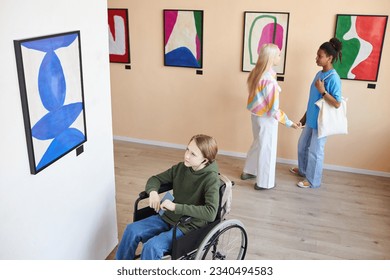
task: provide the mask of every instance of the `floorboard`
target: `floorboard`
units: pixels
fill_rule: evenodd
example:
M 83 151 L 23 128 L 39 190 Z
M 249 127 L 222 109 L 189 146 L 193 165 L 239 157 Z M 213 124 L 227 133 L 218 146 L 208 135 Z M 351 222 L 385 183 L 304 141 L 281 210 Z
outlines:
M 249 245 L 246 259 L 284 260 L 289 259 L 328 259 L 332 260 L 343 259 L 371 260 L 390 259 L 390 178 L 325 170 L 321 189 L 302 189 L 295 186 L 299 178 L 289 172 L 289 165 L 277 164 L 277 187 L 271 190 L 257 191 L 253 189 L 254 181 L 243 181 L 239 178 L 245 159 L 219 155 L 217 159 L 221 172 L 234 181 L 232 210 L 228 217 L 242 220 L 248 234 Z M 139 192 L 143 190 L 147 179 L 152 175 L 165 170 L 183 159 L 184 150 L 167 148 L 115 140 L 114 146 L 118 231 L 120 240 L 126 225 L 132 221 L 133 203 Z M 113 259 L 116 249 L 106 258 Z

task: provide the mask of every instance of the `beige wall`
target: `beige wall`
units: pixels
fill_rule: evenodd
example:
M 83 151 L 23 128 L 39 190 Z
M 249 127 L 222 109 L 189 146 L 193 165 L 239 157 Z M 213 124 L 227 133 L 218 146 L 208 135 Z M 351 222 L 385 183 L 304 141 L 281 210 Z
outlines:
M 158 0 L 133 0 L 127 1 L 111 0 L 107 2 L 110 8 L 128 8 L 131 52 L 131 70 L 125 70 L 124 65 L 111 63 L 111 77 L 114 135 L 125 137 L 180 144 L 186 144 L 189 137 L 196 133 L 205 133 L 213 135 L 217 139 L 221 150 L 239 153 L 246 153 L 252 139 L 249 113 L 245 110 L 246 102 L 246 80 L 248 73 L 242 72 L 241 67 L 244 11 L 290 12 L 290 19 L 285 80 L 279 84 L 282 88 L 281 107 L 292 120 L 299 120 L 306 108 L 309 86 L 315 74 L 319 69 L 315 62 L 316 51 L 321 43 L 330 39 L 334 34 L 336 14 L 375 14 L 388 15 L 390 10 L 390 1 L 386 0 L 361 1 L 323 0 L 317 1 L 307 0 L 297 1 L 283 0 L 279 1 L 227 0 L 198 1 Z M 367 82 L 342 80 L 343 94 L 348 98 L 349 136 L 335 136 L 328 139 L 325 156 L 325 164 L 360 170 L 368 170 L 390 173 L 390 79 L 390 57 L 389 33 L 387 29 L 376 90 L 367 89 Z M 167 8 L 182 9 L 204 9 L 204 46 L 203 75 L 196 75 L 196 69 L 191 69 L 163 66 L 163 19 L 162 10 Z M 287 160 L 297 160 L 297 142 L 300 132 L 280 126 L 279 130 L 278 157 Z

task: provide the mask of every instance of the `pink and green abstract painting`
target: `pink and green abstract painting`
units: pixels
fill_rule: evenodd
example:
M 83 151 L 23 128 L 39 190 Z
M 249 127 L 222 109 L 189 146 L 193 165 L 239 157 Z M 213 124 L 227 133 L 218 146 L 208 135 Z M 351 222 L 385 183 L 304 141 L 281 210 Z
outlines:
M 243 71 L 251 71 L 255 66 L 260 48 L 265 44 L 270 43 L 276 44 L 281 51 L 281 63 L 275 67 L 275 71 L 279 74 L 284 74 L 287 40 L 289 13 L 277 13 L 255 12 L 245 12 L 244 27 L 243 62 Z
M 193 68 L 202 68 L 202 54 L 203 32 L 203 11 L 193 10 L 164 10 L 164 65 L 167 66 L 188 67 Z
M 336 28 L 335 36 L 343 43 L 342 56 L 342 62 L 338 61 L 333 65 L 342 79 L 373 81 L 377 81 L 382 48 L 384 39 L 388 16 L 351 15 L 337 15 Z

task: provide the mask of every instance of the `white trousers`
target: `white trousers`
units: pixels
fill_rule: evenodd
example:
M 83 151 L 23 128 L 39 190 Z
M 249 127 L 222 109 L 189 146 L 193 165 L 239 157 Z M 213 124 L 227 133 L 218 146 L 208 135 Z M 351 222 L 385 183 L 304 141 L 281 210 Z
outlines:
M 256 183 L 258 187 L 269 189 L 275 187 L 275 176 L 276 162 L 277 148 L 278 126 L 278 121 L 272 117 L 264 116 L 260 117 L 252 114 L 251 118 L 252 124 L 253 142 L 248 152 L 243 172 L 258 176 L 256 177 Z

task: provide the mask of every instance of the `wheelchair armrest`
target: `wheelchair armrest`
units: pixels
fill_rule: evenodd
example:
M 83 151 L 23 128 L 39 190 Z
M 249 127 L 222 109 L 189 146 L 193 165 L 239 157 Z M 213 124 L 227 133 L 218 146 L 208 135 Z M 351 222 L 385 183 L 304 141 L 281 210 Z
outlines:
M 172 190 L 173 187 L 171 183 L 166 183 L 168 184 L 162 184 L 159 189 L 158 192 L 159 194 L 162 193 L 166 192 L 170 190 Z M 144 199 L 149 197 L 149 194 L 145 192 L 147 191 L 143 191 L 139 193 L 139 200 Z
M 147 191 L 143 191 L 139 193 L 139 197 L 135 200 L 134 205 L 133 221 L 137 221 L 145 218 L 152 215 L 156 214 L 156 213 L 153 208 L 147 207 L 146 207 L 139 209 L 139 204 L 141 200 L 147 199 L 149 196 L 149 194 L 145 192 Z M 166 183 L 168 184 L 162 184 L 157 192 L 160 193 L 166 192 L 172 189 L 173 187 L 171 183 Z
M 149 196 L 148 192 L 147 194 L 146 191 L 143 191 L 139 193 L 139 197 L 140 201 L 142 199 L 148 198 Z

